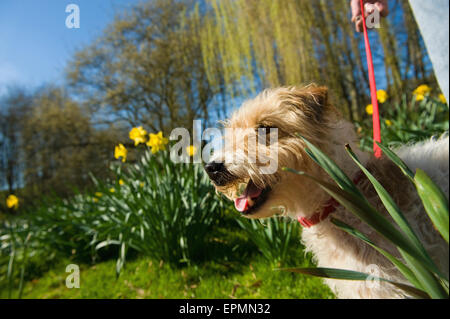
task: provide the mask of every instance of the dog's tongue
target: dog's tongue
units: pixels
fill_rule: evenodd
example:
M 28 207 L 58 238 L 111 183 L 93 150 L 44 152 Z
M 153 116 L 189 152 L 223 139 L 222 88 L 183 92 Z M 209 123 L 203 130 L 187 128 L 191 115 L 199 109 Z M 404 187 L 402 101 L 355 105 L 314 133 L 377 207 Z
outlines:
M 235 207 L 239 212 L 243 212 L 247 210 L 249 207 L 249 200 L 256 198 L 261 194 L 262 190 L 260 189 L 250 180 L 243 194 L 234 200 L 235 206 Z

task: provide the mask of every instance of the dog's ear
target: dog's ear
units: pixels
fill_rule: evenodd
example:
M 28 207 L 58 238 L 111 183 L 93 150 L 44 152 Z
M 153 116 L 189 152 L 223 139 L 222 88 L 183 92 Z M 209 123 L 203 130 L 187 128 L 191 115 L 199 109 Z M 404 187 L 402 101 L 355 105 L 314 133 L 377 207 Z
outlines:
M 323 123 L 325 120 L 325 115 L 333 109 L 330 105 L 328 99 L 328 89 L 323 86 L 310 85 L 303 88 L 295 87 L 291 88 L 291 94 L 293 94 L 293 99 L 296 101 L 293 104 L 297 106 L 302 112 L 306 116 L 317 124 Z
M 328 91 L 327 87 L 321 86 L 319 87 L 311 87 L 306 89 L 307 97 L 309 97 L 311 106 L 318 109 L 322 109 L 322 110 L 328 106 Z

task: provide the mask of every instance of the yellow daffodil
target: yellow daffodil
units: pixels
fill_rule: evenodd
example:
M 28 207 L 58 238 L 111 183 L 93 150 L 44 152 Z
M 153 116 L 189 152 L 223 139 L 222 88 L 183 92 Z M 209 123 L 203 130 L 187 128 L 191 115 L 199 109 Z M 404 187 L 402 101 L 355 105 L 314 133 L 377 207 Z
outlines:
M 374 114 L 373 113 L 373 106 L 372 104 L 368 104 L 366 107 L 366 109 L 365 109 L 367 114 L 370 115 Z
M 94 197 L 92 199 L 94 203 L 96 203 L 100 200 L 98 198 Z
M 147 131 L 141 126 L 132 128 L 129 134 L 130 139 L 131 139 L 135 142 L 135 146 L 139 145 L 141 143 L 145 143 L 147 140 Z
M 103 195 L 103 193 L 99 192 L 95 192 L 95 196 L 98 197 L 102 197 Z
M 441 103 L 447 104 L 447 101 L 444 95 L 445 94 L 440 93 L 442 94 L 439 94 L 439 97 L 438 97 Z
M 111 188 L 110 187 L 109 192 L 114 193 L 115 192 L 115 188 Z
M 154 134 L 150 133 L 150 137 L 148 143 L 147 141 L 147 145 L 151 147 L 151 150 L 153 154 L 154 154 L 161 150 L 165 150 L 165 146 L 168 142 L 168 139 L 164 137 L 163 136 L 162 132 L 158 132 L 160 133 Z
M 146 185 L 145 184 L 144 182 L 140 182 L 139 186 L 142 188 Z
M 186 150 L 189 156 L 194 156 L 197 150 L 197 148 L 195 146 L 191 145 L 187 147 Z
M 127 157 L 128 150 L 125 148 L 123 144 L 118 144 L 120 145 L 115 146 L 115 150 L 114 155 L 116 159 L 120 159 L 118 158 L 122 157 L 122 162 L 125 162 Z
M 425 96 L 422 94 L 417 94 L 415 95 L 416 101 L 420 101 L 424 100 Z
M 423 84 L 419 86 L 413 91 L 413 93 L 416 97 L 416 100 L 419 101 L 423 100 L 425 96 L 429 94 L 432 90 L 432 88 L 425 84 Z
M 377 98 L 378 102 L 383 103 L 388 99 L 388 95 L 386 91 L 384 90 L 378 90 L 377 93 Z
M 392 122 L 389 120 L 387 119 L 386 118 L 385 123 L 388 127 L 392 125 Z
M 18 197 L 12 194 L 8 196 L 6 200 L 6 206 L 9 208 L 17 209 L 19 204 L 19 200 Z
M 120 186 L 124 185 L 124 181 L 121 179 L 119 179 L 119 185 L 122 185 Z

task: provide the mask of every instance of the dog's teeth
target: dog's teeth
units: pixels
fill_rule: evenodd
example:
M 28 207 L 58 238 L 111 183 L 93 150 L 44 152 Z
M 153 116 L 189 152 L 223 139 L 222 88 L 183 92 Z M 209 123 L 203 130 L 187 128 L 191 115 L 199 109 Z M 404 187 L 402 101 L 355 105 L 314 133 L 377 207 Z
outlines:
M 248 204 L 251 208 L 254 204 L 254 201 L 249 197 L 247 197 L 248 203 Z

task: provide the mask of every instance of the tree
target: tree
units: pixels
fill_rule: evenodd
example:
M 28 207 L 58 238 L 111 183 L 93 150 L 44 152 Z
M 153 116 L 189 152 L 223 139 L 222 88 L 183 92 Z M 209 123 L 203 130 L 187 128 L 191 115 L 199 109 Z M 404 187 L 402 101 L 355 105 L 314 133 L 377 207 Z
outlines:
M 193 119 L 200 118 L 207 120 L 210 116 L 212 98 L 217 94 L 218 90 L 208 82 L 203 62 L 202 52 L 198 38 L 199 26 L 190 14 L 192 6 L 191 1 L 157 0 L 136 6 L 128 13 L 116 18 L 114 22 L 94 44 L 77 53 L 68 70 L 69 82 L 79 95 L 98 113 L 107 114 L 110 121 L 123 121 L 132 126 L 143 125 L 156 132 L 161 130 L 167 134 L 174 127 L 191 127 Z
M 6 94 L 0 101 L 0 189 L 7 188 L 8 192 L 12 193 L 18 188 L 22 186 L 22 176 L 23 164 L 22 160 L 23 154 L 21 151 L 21 135 L 23 128 L 23 119 L 31 106 L 31 95 L 25 89 L 17 87 L 11 87 Z
M 359 119 L 368 101 L 368 86 L 362 35 L 356 33 L 350 21 L 349 0 L 328 1 L 324 0 L 208 0 L 209 10 L 204 10 L 197 16 L 205 22 L 200 34 L 208 78 L 213 85 L 223 81 L 231 95 L 246 96 L 265 87 L 285 85 L 296 85 L 314 82 L 327 85 L 330 89 L 337 107 L 352 120 Z M 405 88 L 405 81 L 425 78 L 424 58 L 426 54 L 418 31 L 406 0 L 390 0 L 391 13 L 380 29 L 369 32 L 378 73 L 377 74 L 383 89 L 390 89 L 390 95 L 395 99 L 400 99 Z M 402 49 L 402 41 L 407 44 L 407 50 Z
M 55 87 L 47 87 L 37 92 L 33 98 L 32 107 L 23 119 L 24 124 L 21 132 L 24 167 L 23 172 L 26 196 L 35 199 L 47 194 L 52 193 L 62 196 L 70 195 L 74 188 L 84 189 L 91 184 L 90 172 L 98 178 L 105 178 L 108 171 L 108 162 L 113 159 L 114 144 L 119 140 L 120 131 L 116 131 L 113 126 L 103 130 L 92 125 L 90 113 L 69 97 L 63 89 Z

